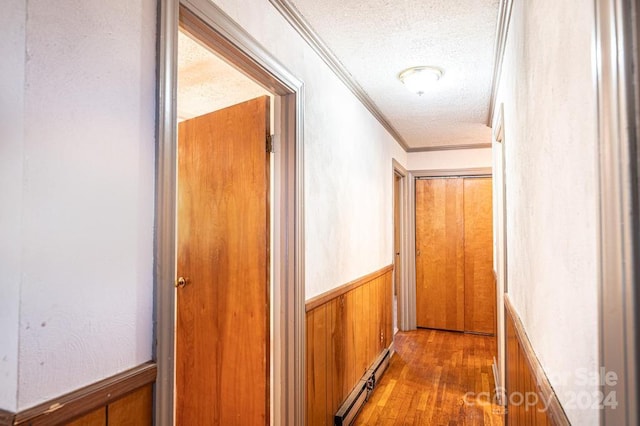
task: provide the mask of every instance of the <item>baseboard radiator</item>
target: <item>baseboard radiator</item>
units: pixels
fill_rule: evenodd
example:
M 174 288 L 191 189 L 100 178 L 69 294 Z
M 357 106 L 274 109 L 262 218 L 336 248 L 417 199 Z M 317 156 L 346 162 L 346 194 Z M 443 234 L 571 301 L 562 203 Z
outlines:
M 385 370 L 389 364 L 391 353 L 388 348 L 384 350 L 360 380 L 334 416 L 335 426 L 347 426 L 351 424 L 362 408 L 375 388 Z
M 498 367 L 496 357 L 495 359 L 495 355 L 493 358 L 492 369 L 494 381 L 494 390 L 496 397 L 497 404 L 501 406 L 505 406 L 504 395 L 504 391 L 501 386 L 501 380 Z

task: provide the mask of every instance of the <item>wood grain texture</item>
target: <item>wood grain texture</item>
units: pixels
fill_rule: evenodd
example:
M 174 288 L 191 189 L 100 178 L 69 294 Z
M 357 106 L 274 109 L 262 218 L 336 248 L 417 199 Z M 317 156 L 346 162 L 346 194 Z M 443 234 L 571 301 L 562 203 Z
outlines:
M 463 180 L 459 178 L 448 178 L 446 179 L 433 179 L 417 180 L 415 185 L 416 221 L 416 306 L 417 326 L 421 327 L 461 331 L 464 330 L 464 293 L 465 289 L 464 268 Z
M 391 267 L 386 267 L 383 275 L 369 274 L 374 277 L 343 293 L 308 311 L 306 315 L 306 376 L 307 380 L 306 397 L 307 425 L 333 425 L 333 416 L 365 372 L 370 367 L 382 350 L 390 345 L 392 341 L 391 309 L 393 274 Z
M 151 426 L 153 414 L 153 390 L 151 385 L 147 385 L 112 403 L 107 407 L 108 413 L 108 421 L 107 426 Z
M 394 265 L 388 265 L 378 270 L 332 289 L 326 292 L 308 299 L 305 303 L 305 310 L 308 312 L 323 304 L 344 294 L 364 284 L 368 283 L 372 280 L 378 277 L 386 274 L 394 268 Z
M 15 415 L 14 425 L 28 425 L 32 426 L 64 424 L 86 414 L 106 406 L 135 390 L 155 382 L 157 370 L 156 363 L 149 362 L 136 367 L 72 392 L 20 412 Z
M 495 334 L 496 322 L 496 301 L 495 282 L 493 272 L 493 223 L 492 200 L 492 178 L 465 178 L 463 183 L 464 189 L 464 270 L 465 289 L 464 296 L 464 331 L 491 334 Z
M 13 425 L 14 417 L 15 417 L 15 413 L 6 410 L 0 409 L 0 426 L 9 426 Z
M 570 423 L 535 353 L 527 336 L 523 325 L 508 297 L 505 293 L 506 345 L 506 385 L 509 404 L 507 420 L 509 425 L 538 425 L 569 426 Z M 520 395 L 525 395 L 525 403 L 517 403 L 521 400 Z M 538 402 L 527 404 L 527 399 L 532 402 Z M 543 407 L 546 401 L 548 408 Z
M 396 333 L 395 344 L 396 351 L 392 357 L 389 368 L 376 387 L 370 398 L 355 421 L 354 425 L 491 425 L 503 426 L 503 409 L 493 403 L 493 380 L 491 366 L 495 348 L 494 337 L 474 335 L 435 330 L 417 330 Z M 492 397 L 473 397 L 485 392 Z M 472 392 L 465 399 L 466 392 Z
M 178 276 L 188 277 L 189 283 L 177 292 L 176 362 L 176 424 L 222 424 L 226 425 L 267 424 L 269 420 L 269 165 L 265 142 L 269 131 L 269 98 L 263 97 L 179 123 L 178 137 Z
M 307 424 L 313 425 L 328 424 L 329 419 L 326 411 L 329 380 L 328 373 L 328 347 L 327 306 L 325 305 L 317 308 L 313 311 L 307 314 Z
M 87 414 L 75 420 L 65 424 L 65 426 L 106 426 L 107 422 L 106 407 L 102 407 Z M 151 409 L 150 405 L 147 409 Z

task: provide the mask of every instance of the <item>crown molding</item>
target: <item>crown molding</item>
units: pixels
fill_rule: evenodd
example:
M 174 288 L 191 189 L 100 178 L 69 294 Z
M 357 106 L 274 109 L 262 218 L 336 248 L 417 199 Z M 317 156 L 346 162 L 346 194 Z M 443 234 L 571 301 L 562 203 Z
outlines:
M 356 97 L 369 111 L 391 135 L 405 151 L 409 152 L 410 148 L 405 140 L 380 111 L 373 101 L 355 80 L 338 59 L 317 34 L 306 20 L 289 0 L 269 0 L 274 7 L 320 57 L 343 83 L 347 86 Z
M 487 120 L 487 124 L 490 128 L 492 125 L 496 98 L 501 76 L 502 66 L 511 18 L 511 13 L 513 4 L 513 0 L 501 0 L 500 2 L 498 16 L 498 23 L 496 31 L 496 41 L 494 49 L 494 64 L 489 111 Z
M 489 143 L 479 143 L 475 144 L 463 144 L 447 145 L 443 145 L 423 147 L 418 147 L 406 149 L 408 153 L 422 152 L 437 151 L 458 150 L 471 149 L 478 149 L 491 148 L 493 144 Z

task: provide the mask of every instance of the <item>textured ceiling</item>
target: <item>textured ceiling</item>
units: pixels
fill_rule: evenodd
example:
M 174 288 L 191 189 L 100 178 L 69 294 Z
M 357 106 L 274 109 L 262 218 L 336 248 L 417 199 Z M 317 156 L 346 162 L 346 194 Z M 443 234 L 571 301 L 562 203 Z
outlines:
M 178 40 L 178 91 L 177 108 L 178 122 L 198 116 L 264 95 L 271 95 L 267 91 L 230 65 L 181 31 Z
M 378 109 L 411 148 L 477 144 L 490 143 L 490 130 L 486 125 L 489 109 L 499 0 L 290 0 L 292 4 L 376 105 Z M 442 79 L 421 97 L 410 92 L 397 80 L 397 75 L 406 68 L 421 65 L 437 66 L 445 71 Z

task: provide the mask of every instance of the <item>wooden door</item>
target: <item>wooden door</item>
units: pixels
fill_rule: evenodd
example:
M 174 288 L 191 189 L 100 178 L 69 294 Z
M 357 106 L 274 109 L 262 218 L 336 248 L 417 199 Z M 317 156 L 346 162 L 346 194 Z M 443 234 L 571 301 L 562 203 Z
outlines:
M 178 275 L 187 278 L 187 284 L 177 291 L 176 357 L 176 425 L 265 425 L 269 420 L 269 162 L 265 141 L 269 131 L 269 98 L 263 97 L 180 123 L 178 133 Z
M 401 187 L 402 177 L 394 174 L 394 278 L 393 295 L 397 298 L 401 274 L 401 231 L 400 227 L 401 213 L 400 214 Z M 396 318 L 394 318 L 394 323 L 395 325 Z
M 416 221 L 416 304 L 417 326 L 422 327 L 460 331 L 464 331 L 464 252 L 463 235 L 464 231 L 463 214 L 463 181 L 457 178 L 417 180 L 415 185 Z
M 491 334 L 495 334 L 496 314 L 496 303 L 495 282 L 493 272 L 493 259 L 492 182 L 491 178 L 464 178 L 464 239 L 465 313 L 465 331 Z

